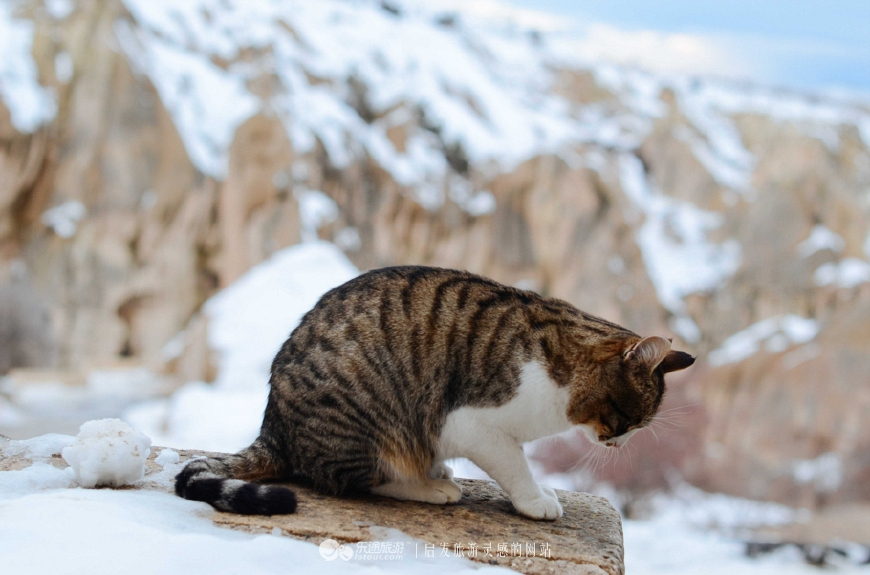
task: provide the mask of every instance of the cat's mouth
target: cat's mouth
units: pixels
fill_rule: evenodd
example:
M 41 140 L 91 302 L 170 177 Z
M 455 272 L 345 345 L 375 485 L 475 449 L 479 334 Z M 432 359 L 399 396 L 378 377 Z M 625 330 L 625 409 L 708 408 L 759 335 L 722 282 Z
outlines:
M 608 438 L 602 442 L 607 447 L 621 447 L 625 445 L 631 437 L 640 430 L 638 427 L 627 432 L 622 435 L 617 437 Z
M 630 438 L 632 436 L 641 429 L 636 428 L 629 431 L 620 436 L 615 437 L 611 437 L 604 435 L 597 434 L 595 429 L 586 424 L 581 424 L 580 427 L 588 438 L 592 443 L 601 445 L 609 448 L 614 447 L 621 447 L 625 445 Z

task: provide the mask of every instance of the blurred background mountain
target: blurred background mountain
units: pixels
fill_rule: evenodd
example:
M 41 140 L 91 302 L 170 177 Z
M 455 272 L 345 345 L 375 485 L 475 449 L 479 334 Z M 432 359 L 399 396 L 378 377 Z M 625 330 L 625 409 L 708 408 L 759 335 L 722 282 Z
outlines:
M 579 437 L 561 437 L 536 446 L 532 454 L 544 472 L 577 489 L 604 482 L 626 493 L 646 493 L 684 479 L 707 490 L 807 507 L 870 500 L 870 107 L 867 73 L 807 76 L 804 83 L 765 73 L 777 52 L 761 50 L 758 36 L 631 32 L 609 23 L 573 28 L 565 18 L 489 1 L 166 2 L 145 0 L 2 0 L 0 9 L 0 299 L 0 431 L 13 437 L 72 431 L 90 415 L 118 415 L 135 400 L 153 398 L 127 413 L 165 444 L 183 436 L 187 448 L 235 449 L 257 431 L 269 359 L 294 322 L 319 293 L 361 270 L 396 264 L 422 264 L 466 269 L 574 304 L 645 335 L 661 333 L 700 358 L 694 368 L 672 379 L 661 426 L 632 440 L 631 457 L 597 467 L 577 465 L 590 449 Z M 815 51 L 850 71 L 869 64 L 870 44 L 844 55 L 834 40 Z M 214 422 L 191 432 L 193 413 Z M 821 89 L 834 80 L 850 89 Z

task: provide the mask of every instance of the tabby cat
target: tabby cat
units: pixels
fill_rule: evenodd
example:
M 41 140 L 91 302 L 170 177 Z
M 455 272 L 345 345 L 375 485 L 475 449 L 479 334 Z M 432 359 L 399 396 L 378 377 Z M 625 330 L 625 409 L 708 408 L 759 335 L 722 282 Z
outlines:
M 557 519 L 563 512 L 554 491 L 533 481 L 521 444 L 580 426 L 593 442 L 618 447 L 654 417 L 665 392 L 664 374 L 689 367 L 695 359 L 686 353 L 670 350 L 670 341 L 659 336 L 643 338 L 624 328 L 581 311 L 566 302 L 500 284 L 471 273 L 427 267 L 405 266 L 370 271 L 324 294 L 283 345 L 272 363 L 269 397 L 259 438 L 241 453 L 194 460 L 177 477 L 175 491 L 184 498 L 206 502 L 220 510 L 248 514 L 283 514 L 295 511 L 295 494 L 284 487 L 256 484 L 251 481 L 284 480 L 303 482 L 331 495 L 365 492 L 401 499 L 441 504 L 459 501 L 462 493 L 444 460 L 466 456 L 498 482 L 521 514 L 534 519 Z

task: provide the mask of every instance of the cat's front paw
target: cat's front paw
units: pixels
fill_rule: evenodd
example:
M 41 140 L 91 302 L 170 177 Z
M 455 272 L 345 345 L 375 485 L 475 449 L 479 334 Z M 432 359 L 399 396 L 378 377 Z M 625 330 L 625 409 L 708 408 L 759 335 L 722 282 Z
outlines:
M 549 487 L 544 485 L 539 485 L 540 489 L 544 492 L 544 494 L 549 496 L 556 500 L 558 503 L 558 498 L 556 493 L 555 490 Z
M 515 508 L 523 515 L 532 519 L 541 520 L 555 520 L 562 516 L 563 513 L 562 508 L 554 493 L 551 489 L 544 487 L 544 491 L 540 496 L 527 500 L 517 500 L 513 501 Z M 552 492 L 548 494 L 547 490 Z

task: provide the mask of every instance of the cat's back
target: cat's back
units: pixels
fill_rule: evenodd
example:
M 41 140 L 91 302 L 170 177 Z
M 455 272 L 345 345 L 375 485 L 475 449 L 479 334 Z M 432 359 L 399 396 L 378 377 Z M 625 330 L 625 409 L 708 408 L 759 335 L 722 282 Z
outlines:
M 465 315 L 481 321 L 488 312 L 519 306 L 545 307 L 558 313 L 577 311 L 567 303 L 542 297 L 534 293 L 510 287 L 466 271 L 422 266 L 395 266 L 369 271 L 326 293 L 303 320 L 302 324 L 353 325 L 363 328 L 366 320 L 373 320 L 379 328 L 394 331 L 416 331 L 416 335 L 424 335 L 431 344 L 439 329 L 456 323 Z
M 419 266 L 395 266 L 367 272 L 326 293 L 300 323 L 275 359 L 273 371 L 304 362 L 310 366 L 337 367 L 339 363 L 349 373 L 374 371 L 406 381 L 422 381 L 428 377 L 474 379 L 497 377 L 503 369 L 515 370 L 518 361 L 528 359 L 541 335 L 562 326 L 576 323 L 584 314 L 566 302 L 508 286 L 465 271 Z

